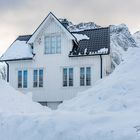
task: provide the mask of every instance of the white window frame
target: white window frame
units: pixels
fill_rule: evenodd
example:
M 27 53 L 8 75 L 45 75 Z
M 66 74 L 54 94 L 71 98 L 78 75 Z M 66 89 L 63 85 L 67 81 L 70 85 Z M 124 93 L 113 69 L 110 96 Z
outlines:
M 74 87 L 74 68 L 72 67 L 63 67 L 62 70 L 62 87 L 66 88 L 67 87 Z M 67 71 L 67 79 L 66 80 L 67 84 L 68 85 L 64 86 L 64 69 L 68 70 Z M 72 85 L 70 85 L 70 72 L 69 74 L 70 70 L 71 68 L 73 72 L 72 75 Z
M 33 75 L 32 80 L 33 78 L 32 87 L 35 88 L 43 88 L 44 86 L 44 69 L 42 68 L 36 68 L 32 70 L 34 71 L 33 72 L 32 77 Z M 34 73 L 35 69 L 37 72 L 37 84 L 38 85 L 34 86 L 34 81 L 35 83 L 34 78 Z M 42 82 L 42 86 L 40 86 L 40 75 L 39 73 L 41 69 L 43 72 L 43 80 L 41 82 Z
M 23 89 L 21 88 L 26 89 L 28 88 L 28 70 L 26 69 L 22 69 L 24 70 L 17 70 L 17 88 L 19 89 Z M 24 79 L 25 81 L 24 76 L 24 71 L 27 71 L 27 87 L 24 86 Z M 21 71 L 21 87 L 19 87 L 19 71 Z
M 80 87 L 91 86 L 92 82 L 91 76 L 92 78 L 91 73 L 92 73 L 91 66 L 88 66 L 84 67 L 86 66 L 81 66 L 80 69 L 80 73 L 79 71 L 80 75 L 80 84 L 79 82 Z M 84 70 L 84 83 L 85 84 L 81 85 L 81 68 L 85 69 Z M 90 84 L 88 84 L 87 79 L 87 68 L 90 68 Z
M 50 54 L 61 54 L 61 42 L 62 39 L 61 34 L 49 34 L 51 35 L 46 35 L 44 38 L 44 53 L 45 55 Z M 46 38 L 50 39 L 49 40 L 48 45 L 48 51 L 45 50 L 47 50 L 46 43 Z M 54 52 L 52 52 L 53 48 L 52 50 L 53 46 L 53 42 L 55 44 L 54 48 Z M 55 42 L 52 41 L 55 36 L 56 38 Z M 58 42 L 58 38 L 59 40 L 60 42 Z M 59 43 L 59 45 L 57 44 Z M 59 52 L 58 50 L 59 48 Z

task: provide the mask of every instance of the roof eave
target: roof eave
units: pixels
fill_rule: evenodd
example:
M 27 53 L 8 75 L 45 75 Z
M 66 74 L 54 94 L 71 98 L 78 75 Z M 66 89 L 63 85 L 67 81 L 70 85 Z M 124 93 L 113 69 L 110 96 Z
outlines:
M 80 54 L 82 55 L 69 55 L 69 57 L 82 57 L 91 56 L 95 56 L 100 55 L 98 56 L 103 55 L 109 55 L 111 53 L 107 53 L 105 54 L 94 54 L 84 55 Z
M 19 58 L 17 59 L 10 59 L 0 60 L 0 62 L 15 61 L 19 61 L 26 60 L 33 60 L 33 58 Z

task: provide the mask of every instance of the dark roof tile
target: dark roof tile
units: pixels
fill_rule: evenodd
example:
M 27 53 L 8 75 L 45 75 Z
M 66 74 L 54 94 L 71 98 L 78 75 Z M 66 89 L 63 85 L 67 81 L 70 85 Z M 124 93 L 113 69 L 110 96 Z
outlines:
M 89 39 L 84 39 L 79 41 L 79 46 L 77 47 L 75 53 L 71 52 L 71 55 L 69 56 L 74 56 L 75 54 L 75 56 L 80 54 L 81 55 L 85 55 L 84 52 L 85 54 L 85 49 L 87 50 L 86 53 L 87 51 L 86 55 L 94 54 L 98 55 L 96 54 L 103 54 L 101 53 L 96 53 L 100 50 L 104 48 L 108 50 L 109 51 L 102 53 L 105 54 L 109 54 L 110 52 L 110 28 L 108 27 L 104 28 L 92 29 L 82 31 L 74 32 L 71 33 L 77 34 L 81 34 L 85 35 L 89 37 Z M 75 50 L 74 48 L 73 50 Z

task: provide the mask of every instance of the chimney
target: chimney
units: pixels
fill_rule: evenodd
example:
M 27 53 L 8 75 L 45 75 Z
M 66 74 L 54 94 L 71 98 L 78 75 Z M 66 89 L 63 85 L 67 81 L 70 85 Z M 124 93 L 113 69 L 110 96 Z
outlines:
M 63 26 L 67 28 L 69 25 L 69 23 L 67 19 L 62 19 L 61 23 L 62 23 Z

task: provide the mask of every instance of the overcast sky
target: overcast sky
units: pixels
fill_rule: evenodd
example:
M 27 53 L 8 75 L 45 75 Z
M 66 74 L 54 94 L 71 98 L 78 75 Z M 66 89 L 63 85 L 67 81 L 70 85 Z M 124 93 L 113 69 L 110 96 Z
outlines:
M 85 22 L 91 21 L 94 22 L 99 25 L 104 26 L 109 26 L 107 25 L 113 24 L 117 25 L 123 23 L 125 23 L 129 28 L 132 33 L 136 32 L 136 31 L 140 30 L 140 0 L 0 0 L 0 54 L 4 52 L 16 38 L 18 35 L 27 34 L 32 34 L 33 32 L 42 21 L 47 15 L 50 11 L 54 13 L 58 18 L 66 18 L 74 23 Z

